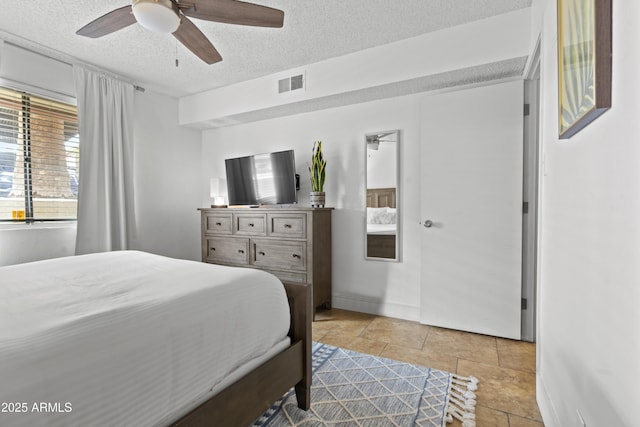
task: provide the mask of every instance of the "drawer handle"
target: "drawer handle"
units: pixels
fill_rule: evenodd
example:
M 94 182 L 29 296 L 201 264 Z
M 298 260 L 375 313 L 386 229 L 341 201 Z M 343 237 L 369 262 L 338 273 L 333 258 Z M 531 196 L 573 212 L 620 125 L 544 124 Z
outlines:
M 248 226 L 250 227 L 254 227 L 254 223 L 249 223 Z
M 295 254 L 295 253 L 291 256 L 293 256 L 293 258 L 301 259 L 301 256 L 299 254 Z
M 239 248 L 238 253 L 243 254 L 244 254 L 245 251 L 241 249 L 240 250 Z
M 220 226 L 223 224 L 220 222 L 216 222 L 215 224 L 216 226 Z
M 215 247 L 211 247 L 210 250 L 210 251 L 214 251 L 217 249 Z
M 284 227 L 287 228 L 292 228 L 292 225 L 290 224 L 285 224 Z
M 258 254 L 264 256 L 266 255 L 265 252 L 261 251 L 259 251 Z

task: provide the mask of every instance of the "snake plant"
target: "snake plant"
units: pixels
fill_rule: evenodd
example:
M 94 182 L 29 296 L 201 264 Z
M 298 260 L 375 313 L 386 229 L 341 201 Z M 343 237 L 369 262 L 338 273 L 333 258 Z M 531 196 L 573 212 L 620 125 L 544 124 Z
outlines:
M 323 156 L 322 149 L 322 141 L 315 141 L 312 152 L 312 159 L 311 164 L 309 168 L 311 183 L 311 188 L 313 192 L 323 192 L 324 185 L 326 172 L 326 161 Z

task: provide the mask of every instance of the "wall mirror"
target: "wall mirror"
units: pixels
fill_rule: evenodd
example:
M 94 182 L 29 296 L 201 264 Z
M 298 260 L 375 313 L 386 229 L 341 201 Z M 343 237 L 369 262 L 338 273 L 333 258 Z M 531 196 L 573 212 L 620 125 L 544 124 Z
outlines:
M 365 181 L 366 191 L 366 217 L 365 226 L 366 230 L 365 259 L 399 261 L 399 241 L 400 235 L 398 205 L 399 207 L 399 191 L 398 167 L 400 131 L 394 130 L 381 132 L 366 134 L 366 177 Z

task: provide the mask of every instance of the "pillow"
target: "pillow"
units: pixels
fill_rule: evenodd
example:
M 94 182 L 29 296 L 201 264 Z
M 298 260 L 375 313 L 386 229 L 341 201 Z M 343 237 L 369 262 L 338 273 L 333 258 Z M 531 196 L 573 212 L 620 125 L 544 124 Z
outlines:
M 397 212 L 395 208 L 390 208 L 386 207 L 384 208 L 367 208 L 367 223 L 372 224 L 395 224 L 396 220 Z
M 376 217 L 382 213 L 386 212 L 388 208 L 384 207 L 380 208 L 376 208 L 368 207 L 367 210 L 367 223 L 372 224 L 376 222 L 373 222 Z

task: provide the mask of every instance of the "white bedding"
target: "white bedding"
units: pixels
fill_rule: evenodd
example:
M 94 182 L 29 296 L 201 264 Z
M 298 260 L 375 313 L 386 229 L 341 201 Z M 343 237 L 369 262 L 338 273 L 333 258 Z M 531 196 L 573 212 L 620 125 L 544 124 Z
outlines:
M 283 286 L 274 276 L 258 270 L 234 268 L 174 259 L 133 251 L 124 251 L 56 259 L 0 268 L 0 426 L 139 426 L 162 425 L 174 420 L 228 384 L 224 377 L 238 377 L 243 365 L 254 366 L 287 346 L 289 323 L 288 303 Z
M 384 235 L 396 235 L 396 228 L 397 228 L 396 224 L 367 224 L 367 234 Z

